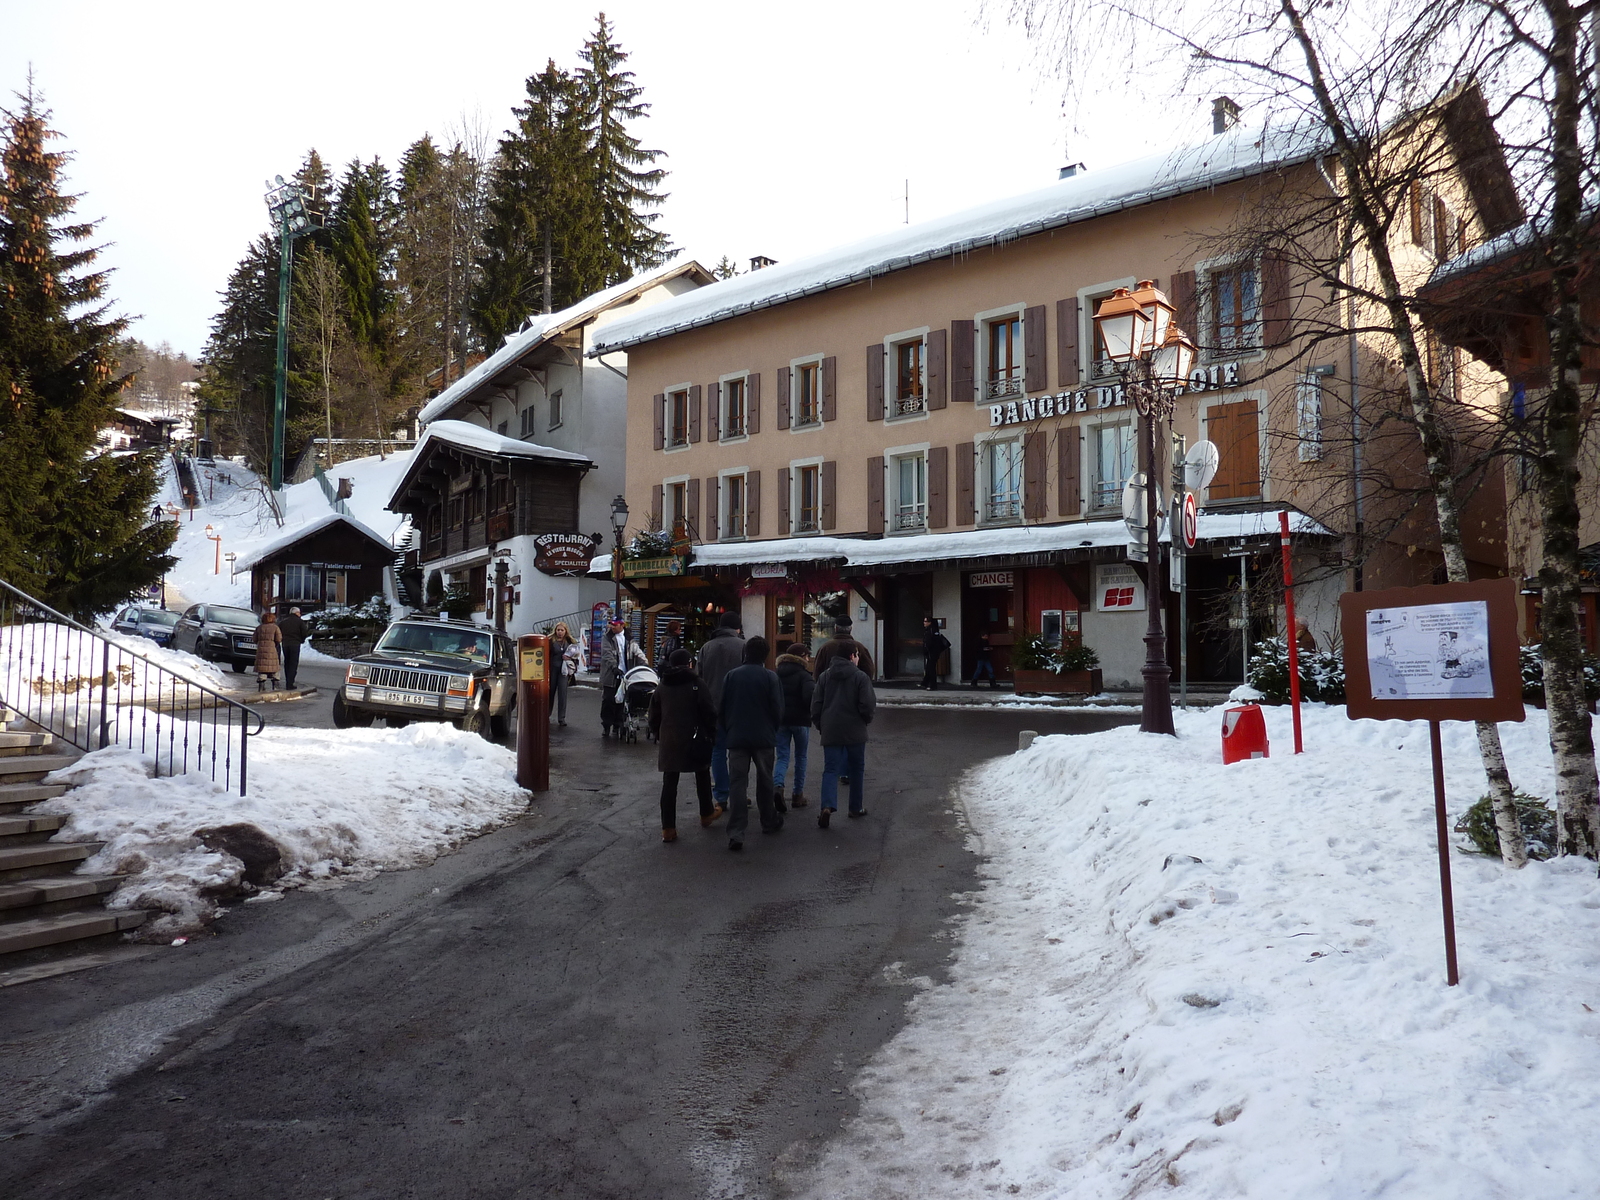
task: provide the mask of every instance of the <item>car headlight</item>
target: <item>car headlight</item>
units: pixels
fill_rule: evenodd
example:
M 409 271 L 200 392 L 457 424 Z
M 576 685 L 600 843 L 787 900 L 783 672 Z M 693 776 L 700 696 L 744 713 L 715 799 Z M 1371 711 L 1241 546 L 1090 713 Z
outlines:
M 350 664 L 347 669 L 347 682 L 356 683 L 366 683 L 369 679 L 370 668 L 368 664 Z
M 474 688 L 474 680 L 473 676 L 457 675 L 449 676 L 447 687 L 449 696 L 471 696 Z

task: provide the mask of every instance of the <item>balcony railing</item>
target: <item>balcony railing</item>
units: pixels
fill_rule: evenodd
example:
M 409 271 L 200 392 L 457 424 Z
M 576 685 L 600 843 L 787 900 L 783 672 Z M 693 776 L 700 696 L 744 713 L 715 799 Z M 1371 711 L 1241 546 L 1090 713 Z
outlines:
M 926 411 L 925 397 L 917 396 L 895 398 L 892 415 L 898 417 L 919 414 Z
M 915 506 L 897 510 L 893 515 L 893 528 L 894 532 L 919 531 L 926 529 L 926 514 L 922 506 Z
M 1022 397 L 1025 393 L 1023 378 L 1021 372 L 1015 370 L 1003 375 L 988 379 L 985 383 L 984 395 L 986 400 L 1002 400 Z
M 1014 496 L 1009 497 L 992 497 L 986 501 L 984 508 L 985 520 L 989 522 L 995 522 L 1019 519 L 1020 513 L 1020 500 Z

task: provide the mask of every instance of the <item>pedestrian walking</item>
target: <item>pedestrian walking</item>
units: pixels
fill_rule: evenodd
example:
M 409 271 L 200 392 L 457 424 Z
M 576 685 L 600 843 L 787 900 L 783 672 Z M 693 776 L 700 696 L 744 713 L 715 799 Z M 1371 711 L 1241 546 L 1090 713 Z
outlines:
M 980 678 L 988 678 L 990 690 L 995 690 L 997 686 L 996 677 L 993 661 L 993 650 L 989 634 L 985 632 L 979 635 L 977 648 L 975 654 L 975 663 L 971 686 L 976 690 Z
M 763 833 L 775 834 L 783 829 L 784 816 L 776 810 L 773 795 L 773 770 L 777 732 L 783 713 L 782 689 L 776 674 L 764 665 L 770 648 L 764 637 L 750 638 L 743 647 L 743 664 L 728 672 L 723 681 L 721 702 L 718 708 L 718 725 L 727 750 L 731 800 L 728 828 L 729 850 L 741 851 L 748 820 L 750 772 L 754 766 L 756 800 Z
M 298 607 L 291 607 L 288 615 L 277 622 L 282 640 L 282 670 L 286 689 L 295 689 L 301 649 L 306 637 L 306 626 Z
M 255 647 L 255 668 L 258 678 L 258 691 L 268 690 L 269 680 L 273 691 L 278 689 L 280 666 L 279 648 L 283 639 L 282 632 L 276 622 L 276 614 L 269 611 L 264 613 L 254 635 Z
M 676 841 L 676 817 L 678 784 L 681 773 L 690 772 L 694 777 L 702 827 L 708 827 L 725 811 L 713 803 L 709 765 L 717 720 L 709 689 L 693 670 L 691 656 L 685 648 L 671 652 L 658 689 L 652 694 L 648 717 L 649 729 L 658 742 L 658 770 L 663 774 L 660 801 L 662 839 L 666 844 Z
M 924 632 L 923 638 L 924 674 L 921 686 L 929 690 L 936 690 L 938 685 L 938 667 L 940 659 L 950 648 L 950 643 L 939 628 L 936 618 L 926 615 L 923 620 Z
M 610 623 L 602 648 L 600 677 L 603 738 L 615 730 L 619 737 L 626 717 L 625 706 L 615 697 L 624 673 L 634 664 L 645 662 L 645 657 L 638 645 L 627 637 L 625 626 L 621 620 L 614 620 Z
M 852 652 L 856 653 L 859 668 L 867 674 L 869 679 L 875 675 L 870 650 L 853 636 L 853 623 L 847 615 L 836 619 L 833 636 L 817 650 L 813 667 L 814 678 L 819 679 L 837 655 L 847 656 Z
M 738 613 L 726 612 L 721 617 L 718 626 L 700 649 L 698 660 L 698 674 L 711 690 L 713 703 L 720 713 L 723 683 L 727 675 L 742 663 L 745 643 L 742 634 L 742 622 Z M 714 799 L 726 809 L 730 804 L 730 790 L 727 745 L 719 723 L 719 731 L 714 747 L 711 767 Z
M 859 655 L 852 653 L 834 658 L 817 682 L 811 706 L 812 723 L 818 728 L 824 751 L 824 769 L 819 797 L 818 828 L 826 829 L 837 806 L 837 795 L 840 777 L 849 779 L 849 817 L 856 818 L 868 815 L 864 805 L 864 769 L 867 729 L 875 712 L 876 700 L 871 681 L 858 665 Z
M 804 643 L 791 643 L 777 660 L 776 669 L 783 697 L 782 722 L 778 728 L 773 778 L 775 807 L 781 812 L 805 806 L 807 802 L 804 792 L 807 769 L 811 702 L 815 687 Z M 792 751 L 794 767 L 793 788 L 785 805 L 785 783 Z
M 559 726 L 565 726 L 569 685 L 571 681 L 568 673 L 569 650 L 575 649 L 575 640 L 565 622 L 556 622 L 550 636 L 549 657 L 555 668 L 552 674 L 552 683 L 549 696 L 549 711 L 557 716 Z

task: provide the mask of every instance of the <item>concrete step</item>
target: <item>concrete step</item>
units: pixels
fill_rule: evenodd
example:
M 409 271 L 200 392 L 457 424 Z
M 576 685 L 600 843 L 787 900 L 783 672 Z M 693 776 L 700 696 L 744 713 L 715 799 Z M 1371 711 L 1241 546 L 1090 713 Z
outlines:
M 137 927 L 146 919 L 147 913 L 141 910 L 107 911 L 102 909 L 58 913 L 12 921 L 0 921 L 0 956 L 111 934 L 118 934 Z
M 48 773 L 72 765 L 78 757 L 59 754 L 42 754 L 13 757 L 0 757 L 0 783 L 33 782 L 40 780 Z
M 76 865 L 90 857 L 100 849 L 103 843 L 48 843 L 32 845 L 0 846 L 0 882 L 15 882 L 47 876 L 69 874 Z
M 68 790 L 65 785 L 34 783 L 0 783 L 0 814 L 11 814 L 39 801 L 59 796 Z
M 0 814 L 0 845 L 14 845 L 46 841 L 67 822 L 65 816 L 20 813 L 16 814 Z
M 31 909 L 30 915 L 39 915 L 57 908 L 62 909 L 98 906 L 104 897 L 114 891 L 121 881 L 120 876 L 97 876 L 68 875 L 54 876 L 19 882 L 0 883 L 0 913 L 10 910 Z
M 54 745 L 54 737 L 47 733 L 18 732 L 0 729 L 0 757 L 19 757 L 47 753 Z

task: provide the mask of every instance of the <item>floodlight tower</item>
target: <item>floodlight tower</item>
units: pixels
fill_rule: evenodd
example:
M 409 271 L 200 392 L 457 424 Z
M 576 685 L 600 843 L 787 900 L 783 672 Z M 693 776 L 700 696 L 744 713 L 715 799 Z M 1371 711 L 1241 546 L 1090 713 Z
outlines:
M 283 487 L 289 321 L 294 239 L 322 229 L 321 214 L 312 208 L 315 198 L 298 185 L 278 175 L 267 185 L 266 202 L 279 234 L 280 246 L 280 268 L 273 423 L 270 476 L 270 488 L 276 493 Z

